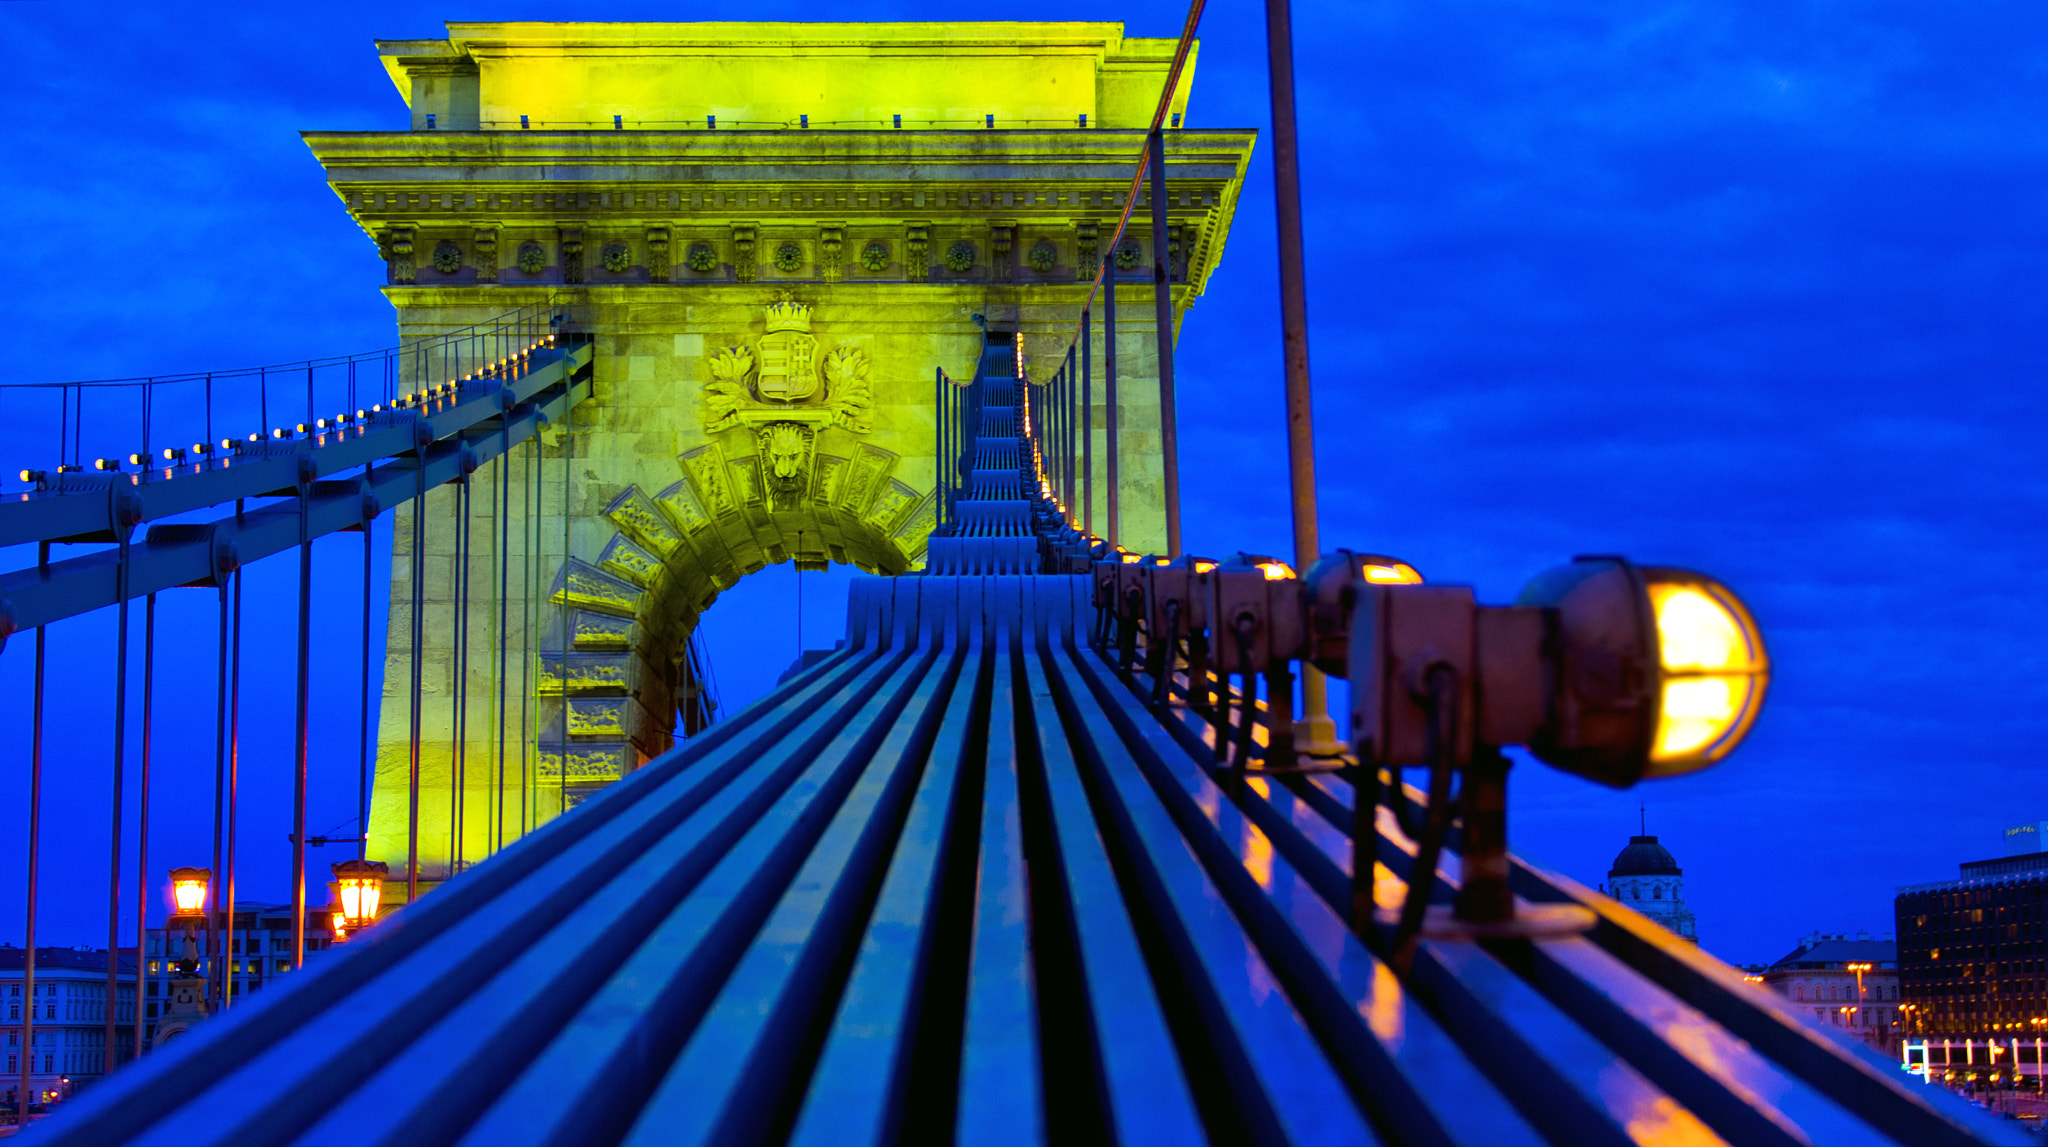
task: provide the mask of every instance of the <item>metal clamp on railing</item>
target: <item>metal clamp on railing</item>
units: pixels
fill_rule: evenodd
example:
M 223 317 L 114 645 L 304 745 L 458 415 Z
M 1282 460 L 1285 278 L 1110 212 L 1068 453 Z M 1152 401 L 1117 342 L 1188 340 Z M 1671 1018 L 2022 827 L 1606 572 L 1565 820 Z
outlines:
M 1142 563 L 1137 567 L 1144 592 L 1145 624 L 1149 638 L 1146 653 L 1146 670 L 1154 680 L 1153 709 L 1161 712 L 1171 700 L 1173 684 L 1185 664 L 1185 692 L 1190 708 L 1205 715 L 1212 712 L 1209 662 L 1208 611 L 1211 592 L 1210 575 L 1219 566 L 1214 560 L 1186 556 L 1166 563 Z
M 1293 771 L 1296 767 L 1293 745 L 1293 662 L 1303 655 L 1305 636 L 1300 583 L 1291 567 L 1271 556 L 1239 553 L 1225 560 L 1209 574 L 1211 643 L 1225 700 L 1216 720 L 1218 748 L 1230 745 L 1228 758 L 1239 777 L 1247 771 L 1255 754 L 1262 756 L 1262 771 Z M 1262 751 L 1256 746 L 1252 731 L 1262 714 L 1268 738 Z M 1230 711 L 1231 677 L 1239 677 L 1234 725 Z M 1260 679 L 1266 686 L 1263 710 L 1259 704 Z

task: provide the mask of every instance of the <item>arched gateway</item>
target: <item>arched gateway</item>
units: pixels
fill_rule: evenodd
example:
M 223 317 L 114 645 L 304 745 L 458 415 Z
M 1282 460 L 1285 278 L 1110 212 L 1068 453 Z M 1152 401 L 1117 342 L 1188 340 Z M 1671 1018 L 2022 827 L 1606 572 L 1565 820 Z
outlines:
M 685 678 L 677 665 L 698 616 L 742 576 L 776 562 L 846 562 L 880 575 L 918 569 L 935 519 L 935 376 L 971 377 L 987 330 L 1051 361 L 1064 352 L 1101 259 L 1120 272 L 1117 415 L 1123 542 L 1144 550 L 1164 541 L 1151 245 L 1168 243 L 1176 320 L 1218 262 L 1254 133 L 1182 128 L 1167 134 L 1168 234 L 1154 236 L 1142 197 L 1122 249 L 1106 251 L 1174 43 L 1124 38 L 1120 24 L 450 24 L 448 40 L 380 42 L 383 61 L 411 108 L 412 131 L 306 134 L 348 212 L 379 245 L 403 336 L 440 334 L 534 302 L 566 315 L 560 337 L 591 343 L 591 396 L 537 449 L 470 478 L 467 539 L 453 486 L 425 499 L 419 850 L 422 877 L 445 875 L 452 855 L 471 861 L 669 746 Z M 398 509 L 370 856 L 404 866 L 408 837 L 414 520 Z M 458 545 L 467 545 L 466 576 L 509 584 L 506 615 L 469 617 L 460 641 L 454 611 Z M 1094 411 L 1097 521 L 1109 493 L 1102 387 Z M 500 768 L 494 747 L 501 718 L 524 749 Z M 499 650 L 509 650 L 507 705 L 497 709 Z M 1185 112 L 1189 69 L 1173 102 L 1175 127 Z

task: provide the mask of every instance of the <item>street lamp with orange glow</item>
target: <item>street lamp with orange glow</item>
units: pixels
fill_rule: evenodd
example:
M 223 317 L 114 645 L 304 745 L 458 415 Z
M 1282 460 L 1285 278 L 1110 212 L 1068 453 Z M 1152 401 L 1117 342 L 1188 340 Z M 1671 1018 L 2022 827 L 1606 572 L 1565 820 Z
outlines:
M 331 901 L 336 905 L 332 921 L 334 939 L 338 942 L 346 939 L 348 935 L 371 925 L 376 921 L 381 901 L 381 890 L 389 871 L 387 863 L 353 859 L 334 863 L 330 866 L 334 879 L 330 884 Z
M 196 974 L 198 955 L 194 933 L 197 926 L 207 919 L 207 898 L 211 875 L 210 868 L 178 867 L 169 872 L 174 905 L 169 922 L 183 924 L 184 942 L 179 962 L 179 974 L 185 978 Z
M 207 1015 L 209 1010 L 205 981 L 199 974 L 200 955 L 195 938 L 195 930 L 201 922 L 210 922 L 208 895 L 212 872 L 207 868 L 179 867 L 169 873 L 174 907 L 166 924 L 182 924 L 184 931 L 182 952 L 175 964 L 167 998 L 157 1020 L 152 1046 L 160 1045 Z

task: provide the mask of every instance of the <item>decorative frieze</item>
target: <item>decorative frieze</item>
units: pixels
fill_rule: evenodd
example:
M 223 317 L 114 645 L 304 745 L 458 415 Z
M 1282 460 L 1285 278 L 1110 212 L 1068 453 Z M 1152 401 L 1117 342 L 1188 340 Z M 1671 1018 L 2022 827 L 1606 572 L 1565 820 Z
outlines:
M 683 546 L 683 539 L 668 520 L 636 485 L 631 485 L 616 497 L 603 512 L 604 517 L 662 560 L 670 556 Z
M 442 239 L 434 248 L 433 259 L 435 270 L 442 275 L 454 275 L 460 270 L 463 260 L 462 249 L 456 242 Z
M 1015 229 L 1014 224 L 996 223 L 991 225 L 991 240 L 990 245 L 993 274 L 996 280 L 1006 282 L 1013 280 L 1013 262 L 1011 255 Z
M 626 692 L 633 683 L 633 657 L 631 653 L 574 652 L 566 654 L 545 651 L 539 658 L 540 678 L 538 692 L 543 695 L 603 693 L 618 694 Z
M 697 534 L 709 524 L 709 518 L 687 480 L 680 480 L 654 496 L 654 501 L 684 535 Z
M 659 579 L 662 569 L 661 560 L 621 535 L 615 534 L 607 543 L 598 560 L 599 567 L 644 588 L 653 586 Z
M 929 241 L 927 224 L 913 223 L 906 226 L 906 277 L 913 282 L 922 282 L 929 278 L 930 270 L 928 255 Z
M 496 282 L 498 277 L 497 231 L 490 229 L 476 229 L 472 237 L 472 246 L 476 253 L 477 281 L 485 283 Z
M 631 617 L 639 611 L 641 592 L 639 587 L 579 559 L 571 558 L 559 572 L 548 598 L 555 605 L 584 607 Z
M 645 237 L 648 253 L 647 262 L 650 282 L 666 283 L 670 281 L 669 232 L 667 228 L 648 228 Z
M 386 251 L 389 273 L 389 281 L 395 284 L 411 284 L 417 281 L 414 258 L 414 229 L 410 227 L 394 227 L 387 232 Z
M 560 235 L 562 281 L 566 284 L 583 284 L 586 280 L 583 255 L 583 236 L 581 228 L 562 228 Z
M 547 254 L 542 244 L 534 241 L 528 241 L 521 244 L 516 253 L 516 265 L 521 272 L 530 277 L 539 275 L 547 265 Z
M 712 518 L 724 518 L 737 513 L 740 507 L 732 487 L 721 448 L 714 442 L 686 452 L 678 458 L 700 504 Z
M 819 243 L 821 276 L 826 283 L 838 283 L 841 279 L 841 260 L 844 241 L 844 227 L 839 224 L 821 225 Z
M 628 271 L 632 264 L 631 248 L 627 243 L 615 241 L 604 245 L 600 253 L 601 264 L 608 273 L 615 274 L 622 274 Z
M 629 648 L 633 643 L 635 635 L 635 620 L 581 609 L 573 611 L 571 621 L 573 647 L 579 650 L 592 649 L 604 650 Z
M 621 779 L 625 772 L 629 748 L 622 744 L 544 742 L 540 744 L 535 776 L 543 782 L 556 781 L 572 785 L 609 783 Z
M 1028 251 L 1026 261 L 1033 271 L 1042 274 L 1049 273 L 1055 269 L 1058 259 L 1057 247 L 1048 239 L 1039 239 Z
M 732 228 L 732 239 L 735 251 L 734 266 L 736 279 L 741 282 L 753 282 L 755 278 L 755 251 L 757 228 L 755 224 L 734 224 Z

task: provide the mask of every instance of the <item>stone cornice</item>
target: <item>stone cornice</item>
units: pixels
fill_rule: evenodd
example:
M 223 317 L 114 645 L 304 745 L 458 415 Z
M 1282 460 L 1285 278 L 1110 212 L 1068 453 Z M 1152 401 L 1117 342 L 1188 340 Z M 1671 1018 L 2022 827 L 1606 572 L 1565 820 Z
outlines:
M 1064 131 L 486 132 L 306 133 L 305 138 L 354 219 L 375 238 L 395 228 L 414 228 L 422 252 L 466 229 L 505 229 L 504 243 L 540 237 L 534 229 L 589 228 L 593 236 L 630 240 L 646 229 L 678 228 L 677 242 L 693 242 L 715 230 L 840 228 L 857 243 L 840 254 L 850 262 L 876 229 L 929 225 L 957 237 L 1003 226 L 1064 234 L 1092 224 L 1104 245 L 1123 205 L 1142 131 Z M 1196 236 L 1183 280 L 1199 291 L 1220 257 L 1256 135 L 1250 130 L 1185 130 L 1168 133 L 1169 224 Z M 1149 199 L 1141 192 L 1131 234 L 1150 237 Z M 721 262 L 739 265 L 768 252 L 749 247 L 746 255 L 722 250 Z M 1061 263 L 1072 276 L 1078 256 L 1063 243 Z M 680 245 L 662 257 L 680 261 L 686 250 Z
M 304 132 L 301 137 L 328 171 L 329 181 L 446 179 L 453 168 L 467 181 L 709 179 L 770 168 L 770 178 L 930 179 L 935 163 L 973 178 L 1043 178 L 1014 171 L 1054 166 L 1083 179 L 1128 179 L 1145 135 L 1144 131 L 1104 129 L 914 131 L 824 129 L 751 131 L 693 129 L 673 131 Z M 1184 129 L 1167 133 L 1169 180 L 1181 172 L 1213 178 L 1242 178 L 1257 136 L 1253 129 Z

